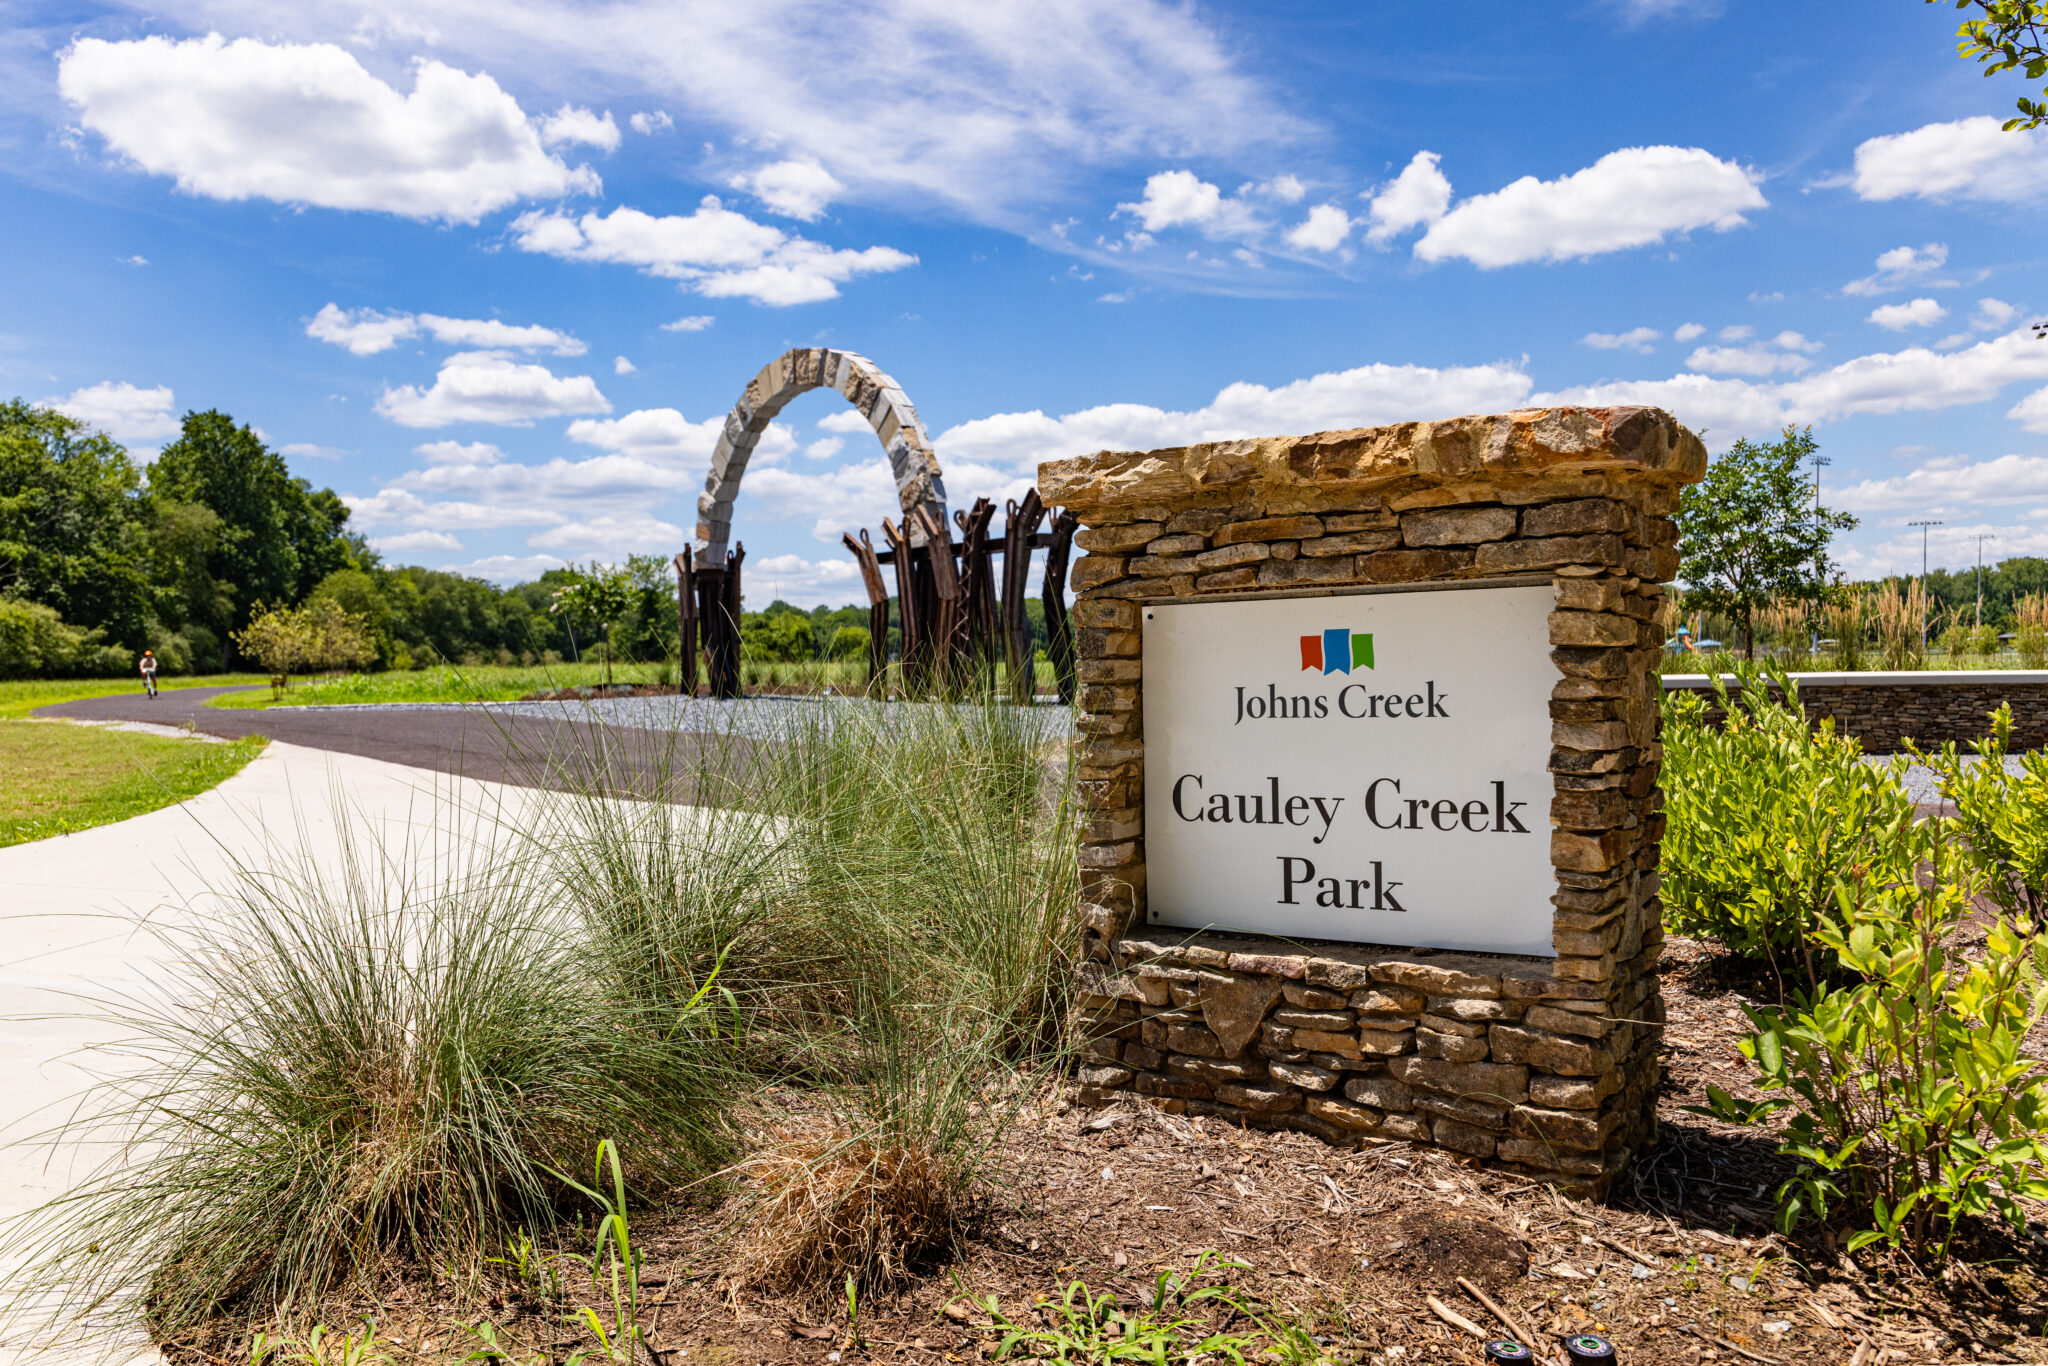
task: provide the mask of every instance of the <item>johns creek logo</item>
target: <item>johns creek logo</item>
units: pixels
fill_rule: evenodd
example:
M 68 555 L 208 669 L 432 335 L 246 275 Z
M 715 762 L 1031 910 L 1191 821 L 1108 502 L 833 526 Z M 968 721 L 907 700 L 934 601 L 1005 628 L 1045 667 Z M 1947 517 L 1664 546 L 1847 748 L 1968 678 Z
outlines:
M 1337 672 L 1348 674 L 1355 668 L 1374 669 L 1373 635 L 1368 633 L 1354 633 L 1342 627 L 1300 637 L 1301 670 L 1318 670 L 1325 675 Z

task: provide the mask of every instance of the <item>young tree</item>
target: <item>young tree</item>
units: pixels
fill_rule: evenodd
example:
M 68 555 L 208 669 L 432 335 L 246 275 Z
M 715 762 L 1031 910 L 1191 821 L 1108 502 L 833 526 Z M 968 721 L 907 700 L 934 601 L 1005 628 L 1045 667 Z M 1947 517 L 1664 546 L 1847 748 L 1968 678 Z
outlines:
M 280 692 L 288 685 L 290 675 L 303 669 L 310 660 L 315 644 L 306 613 L 286 606 L 267 608 L 260 602 L 255 604 L 250 623 L 231 637 L 238 649 L 261 664 L 272 677 L 274 689 Z
M 374 638 L 366 616 L 348 611 L 334 598 L 321 596 L 300 611 L 305 619 L 305 630 L 309 642 L 307 663 L 314 670 L 357 669 L 375 659 L 377 654 Z
M 1684 606 L 1732 617 L 1741 631 L 1747 656 L 1754 658 L 1753 614 L 1776 600 L 1819 602 L 1829 585 L 1831 566 L 1826 552 L 1835 533 L 1855 527 L 1855 517 L 1818 506 L 1810 478 L 1802 468 L 1818 447 L 1810 431 L 1787 427 L 1777 441 L 1760 444 L 1744 440 L 1710 463 L 1703 481 L 1684 489 L 1678 514 Z
M 588 571 L 579 573 L 575 581 L 555 590 L 549 610 L 570 620 L 597 624 L 597 638 L 604 640 L 605 682 L 612 682 L 612 652 L 609 639 L 612 625 L 625 617 L 632 606 L 632 593 L 629 575 L 621 569 L 607 569 L 593 562 Z
M 1986 78 L 2013 69 L 2022 69 L 2027 79 L 2038 81 L 2048 75 L 2048 50 L 2044 50 L 2044 41 L 2048 41 L 2048 4 L 2040 0 L 1952 0 L 1956 9 L 1980 11 L 1981 17 L 1966 19 L 1957 30 L 1957 56 L 1982 64 Z M 2016 101 L 2020 116 L 2007 121 L 2002 127 L 2008 131 L 2035 129 L 2048 122 L 2048 101 L 2035 101 L 2022 96 Z

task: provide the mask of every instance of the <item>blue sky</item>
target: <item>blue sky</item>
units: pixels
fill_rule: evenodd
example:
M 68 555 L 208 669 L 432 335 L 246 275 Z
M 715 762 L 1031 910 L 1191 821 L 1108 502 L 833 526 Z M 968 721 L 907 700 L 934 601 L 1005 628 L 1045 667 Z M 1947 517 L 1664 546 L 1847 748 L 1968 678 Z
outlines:
M 1467 14 L 1421 3 L 1158 4 L 1148 0 L 1035 0 L 1030 4 L 473 0 L 168 0 L 145 7 L 27 2 L 0 38 L 0 392 L 56 402 L 150 453 L 188 408 L 219 407 L 259 427 L 305 477 L 340 490 L 386 558 L 515 580 L 560 562 L 681 548 L 719 423 L 752 372 L 789 346 L 825 344 L 865 353 L 904 385 L 935 439 L 954 504 L 1020 493 L 1041 458 L 1571 402 L 1655 402 L 1706 434 L 1711 447 L 1810 421 L 1829 458 L 1828 496 L 1864 519 L 1843 550 L 1854 575 L 1919 567 L 1918 518 L 1936 517 L 1936 563 L 2048 552 L 2048 348 L 2026 326 L 2048 315 L 2048 135 L 1998 132 L 2022 83 L 1981 77 L 1953 56 L 1954 9 L 1905 0 L 1829 5 L 1590 0 Z M 815 393 L 790 406 L 747 473 L 733 533 L 750 548 L 750 598 L 840 603 L 859 597 L 838 533 L 895 511 L 882 452 L 837 396 Z

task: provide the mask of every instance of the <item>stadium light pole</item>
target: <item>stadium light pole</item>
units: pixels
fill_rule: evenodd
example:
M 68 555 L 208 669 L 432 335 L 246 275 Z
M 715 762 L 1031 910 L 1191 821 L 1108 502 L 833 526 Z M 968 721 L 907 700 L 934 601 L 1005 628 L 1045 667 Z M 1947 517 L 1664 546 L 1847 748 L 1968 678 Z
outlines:
M 1926 581 L 1928 570 L 1928 537 L 1930 527 L 1946 524 L 1940 520 L 1917 520 L 1908 522 L 1908 527 L 1917 527 L 1923 530 L 1923 567 L 1920 584 L 1922 591 L 1921 652 L 1925 653 L 1927 641 L 1927 588 Z
M 1996 538 L 1989 533 L 1976 536 L 1978 556 L 1976 586 L 1975 626 L 1980 629 L 1982 625 L 1982 597 L 1983 543 L 1987 540 Z

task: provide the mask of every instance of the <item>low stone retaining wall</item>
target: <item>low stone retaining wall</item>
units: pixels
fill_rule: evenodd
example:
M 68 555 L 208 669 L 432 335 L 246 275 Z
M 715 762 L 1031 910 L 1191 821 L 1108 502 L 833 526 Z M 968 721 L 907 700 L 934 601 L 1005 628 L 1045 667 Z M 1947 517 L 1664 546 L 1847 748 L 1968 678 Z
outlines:
M 1603 1192 L 1625 1154 L 1654 1137 L 1655 1042 L 1664 1013 L 1656 977 L 1647 971 L 1597 983 L 1561 976 L 1562 961 L 1333 944 L 1300 945 L 1203 933 L 1183 939 L 1116 937 L 1112 963 L 1083 963 L 1083 1001 L 1097 1030 L 1079 1074 L 1083 1103 L 1101 1104 L 1132 1090 L 1175 1113 L 1215 1116 L 1252 1127 L 1303 1131 L 1341 1145 L 1372 1137 L 1430 1143 L 1586 1192 Z M 1092 929 L 1114 931 L 1116 913 L 1094 905 Z
M 1818 672 L 1791 675 L 1810 721 L 1833 718 L 1837 732 L 1858 739 L 1867 753 L 1888 753 L 1900 750 L 1908 738 L 1927 748 L 1953 740 L 1964 746 L 1988 734 L 1988 715 L 2002 704 L 2010 705 L 2014 720 L 2013 749 L 2033 749 L 2048 746 L 2048 671 L 1933 670 L 1870 672 Z M 1664 689 L 1706 692 L 1712 687 L 1706 675 L 1666 675 L 1662 678 Z M 1710 708 L 1709 719 L 1717 724 L 1722 718 L 1718 705 Z M 1733 691 L 1733 677 L 1725 679 Z

